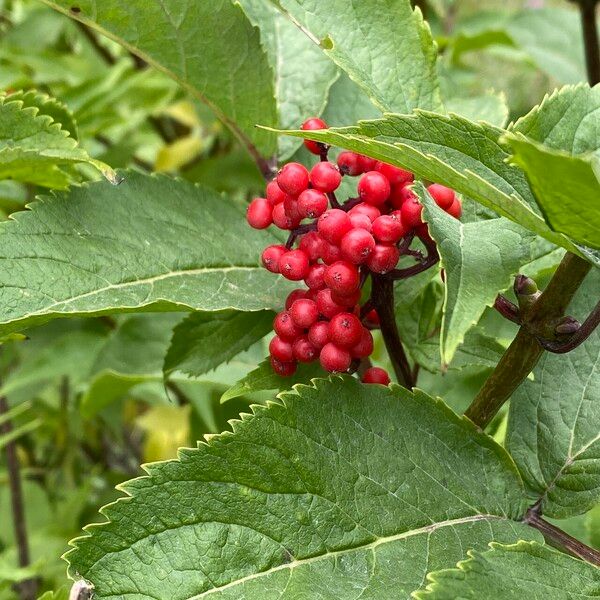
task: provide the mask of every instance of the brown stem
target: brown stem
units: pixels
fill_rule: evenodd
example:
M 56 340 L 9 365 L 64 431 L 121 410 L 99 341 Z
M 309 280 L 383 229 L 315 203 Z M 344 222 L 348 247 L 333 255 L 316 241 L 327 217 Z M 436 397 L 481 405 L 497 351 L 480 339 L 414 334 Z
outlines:
M 394 309 L 394 295 L 393 280 L 385 275 L 372 274 L 372 286 L 371 299 L 380 319 L 380 327 L 389 356 L 399 383 L 410 390 L 414 385 L 410 365 L 401 341 L 397 327 Z
M 588 80 L 591 86 L 595 85 L 600 82 L 600 48 L 598 32 L 596 20 L 596 10 L 597 0 L 571 0 L 579 5 L 583 33 Z
M 26 526 L 23 494 L 21 484 L 19 460 L 17 454 L 16 440 L 8 442 L 5 448 L 11 500 L 13 523 L 18 554 L 19 567 L 24 568 L 30 564 L 29 544 Z M 34 579 L 26 579 L 15 586 L 22 600 L 35 600 L 37 594 L 38 582 Z M 11 421 L 9 420 L 0 425 L 0 433 L 5 434 L 11 433 L 13 429 Z M 0 415 L 8 413 L 9 407 L 5 397 L 0 396 Z
M 528 510 L 523 521 L 527 524 L 541 532 L 548 544 L 573 556 L 600 567 L 600 552 L 586 545 L 545 520 L 540 515 L 536 505 Z
M 515 338 L 465 413 L 467 417 L 482 429 L 486 427 L 502 406 L 533 370 L 544 350 L 537 339 L 545 336 L 549 325 L 564 315 L 566 309 L 591 267 L 590 263 L 571 253 L 566 253 L 547 287 L 523 317 L 524 322 Z
M 400 269 L 394 269 L 385 276 L 393 280 L 398 280 L 408 278 L 416 275 L 434 266 L 439 260 L 439 254 L 437 250 L 437 247 L 434 241 L 421 238 L 421 240 L 425 245 L 428 251 L 427 256 L 422 259 L 421 262 L 411 267 Z M 405 249 L 404 254 L 408 254 L 408 249 Z

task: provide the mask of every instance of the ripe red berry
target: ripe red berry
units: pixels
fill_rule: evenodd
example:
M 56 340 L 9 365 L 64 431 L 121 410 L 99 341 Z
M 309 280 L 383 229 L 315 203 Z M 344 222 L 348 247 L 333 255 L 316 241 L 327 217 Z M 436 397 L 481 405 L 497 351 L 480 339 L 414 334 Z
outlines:
M 301 129 L 304 130 L 314 130 L 327 129 L 328 127 L 326 123 L 322 120 L 315 117 L 307 120 L 302 124 Z M 304 140 L 304 144 L 307 149 L 313 154 L 318 155 L 321 153 L 321 147 L 324 145 L 311 140 Z
M 308 297 L 306 291 L 300 289 L 296 289 L 291 292 L 287 297 L 285 303 L 285 308 L 288 312 L 295 300 Z
M 288 341 L 286 341 L 279 337 L 275 335 L 272 339 L 269 345 L 269 351 L 271 356 L 278 360 L 282 362 L 289 362 L 294 361 L 292 344 Z
M 347 371 L 351 363 L 351 355 L 346 349 L 341 348 L 330 342 L 321 349 L 320 356 L 320 363 L 325 370 L 329 372 L 343 372 Z
M 324 277 L 327 265 L 319 263 L 320 264 L 314 264 L 310 266 L 308 274 L 304 280 L 306 285 L 312 290 L 317 290 L 322 289 L 325 285 Z
M 407 199 L 402 206 L 401 211 L 401 221 L 406 227 L 411 228 L 417 227 L 423 223 L 421 216 L 422 210 L 422 206 L 416 197 L 412 199 Z
M 277 175 L 276 181 L 279 187 L 287 194 L 296 197 L 303 191 L 307 189 L 309 185 L 309 174 L 307 169 L 299 163 L 292 162 L 284 165 Z
M 309 328 L 308 335 L 308 339 L 315 348 L 320 349 L 324 346 L 329 342 L 329 323 L 326 321 L 318 321 Z
M 369 171 L 362 176 L 358 184 L 358 192 L 361 199 L 365 202 L 372 205 L 379 206 L 385 203 L 389 196 L 391 191 L 391 187 L 387 178 L 377 171 Z
M 267 184 L 266 189 L 266 196 L 270 203 L 274 206 L 284 201 L 286 195 L 277 184 L 276 180 L 272 180 Z
M 332 292 L 332 297 L 333 301 L 342 306 L 347 308 L 351 308 L 356 306 L 360 300 L 361 296 L 361 290 L 359 289 L 353 293 L 349 295 L 342 295 Z
M 341 173 L 346 175 L 355 176 L 363 173 L 363 164 L 361 160 L 361 156 L 353 152 L 347 151 L 343 151 L 338 155 L 337 164 Z
M 374 345 L 373 337 L 370 331 L 364 327 L 362 329 L 361 337 L 358 343 L 351 348 L 350 353 L 353 358 L 363 358 L 371 355 L 373 351 Z
M 462 213 L 462 206 L 461 201 L 457 198 L 456 197 L 452 205 L 445 211 L 449 214 L 457 219 L 459 219 Z
M 352 229 L 342 238 L 340 246 L 344 258 L 355 264 L 362 264 L 366 262 L 375 247 L 375 240 L 371 234 L 365 229 Z
M 284 202 L 276 204 L 272 211 L 272 215 L 273 223 L 279 228 L 285 230 L 290 230 L 298 226 L 300 222 L 299 218 L 294 220 L 287 215 L 284 208 Z
M 307 255 L 301 250 L 292 250 L 285 253 L 279 260 L 279 271 L 285 278 L 294 281 L 298 281 L 304 279 L 308 273 L 309 267 L 309 260 Z
M 353 313 L 344 312 L 336 315 L 331 319 L 329 329 L 330 340 L 338 346 L 346 348 L 351 348 L 360 342 L 362 335 L 363 327 L 359 319 Z
M 295 359 L 299 362 L 305 363 L 309 363 L 313 361 L 318 357 L 319 351 L 316 347 L 313 346 L 306 336 L 301 336 L 293 343 L 293 351 Z
M 381 211 L 376 207 L 372 205 L 364 203 L 360 203 L 349 211 L 349 215 L 352 214 L 361 214 L 367 216 L 372 222 L 381 215 Z
M 391 381 L 389 376 L 387 372 L 383 369 L 378 367 L 371 367 L 365 371 L 362 378 L 362 382 L 368 384 L 377 384 L 388 385 Z
M 373 309 L 367 313 L 364 319 L 370 326 L 378 326 L 380 325 L 380 321 L 379 316 L 376 310 L 374 309 Z
M 303 216 L 300 212 L 298 204 L 298 200 L 292 196 L 286 195 L 283 204 L 284 210 L 286 215 L 294 222 L 300 222 Z
M 376 170 L 386 177 L 392 186 L 402 186 L 414 182 L 414 177 L 413 173 L 389 164 L 381 162 L 377 162 L 375 169 Z
M 374 171 L 376 167 L 378 161 L 376 159 L 362 155 L 359 155 L 360 159 L 360 163 L 362 167 L 362 172 L 365 173 L 369 171 Z
M 323 192 L 313 189 L 307 189 L 300 194 L 297 202 L 298 212 L 301 217 L 318 218 L 326 211 L 328 204 L 328 200 Z
M 310 172 L 310 180 L 313 188 L 326 193 L 333 192 L 338 188 L 341 182 L 341 175 L 338 167 L 332 163 L 326 161 L 322 161 L 313 166 Z
M 330 243 L 335 244 L 339 244 L 342 238 L 352 227 L 350 220 L 347 213 L 339 209 L 330 209 L 321 215 L 317 223 L 318 231 L 323 238 Z
M 307 254 L 310 261 L 315 261 L 322 256 L 322 252 L 323 240 L 317 232 L 311 231 L 301 237 L 298 248 Z
M 319 312 L 324 318 L 330 319 L 337 314 L 346 310 L 346 307 L 336 302 L 333 298 L 332 291 L 326 287 L 325 289 L 319 290 L 317 294 L 316 301 Z
M 384 274 L 395 268 L 400 257 L 400 252 L 396 246 L 390 245 L 377 244 L 368 260 L 367 265 L 370 270 L 376 273 Z
M 278 375 L 284 377 L 288 377 L 294 374 L 298 365 L 294 362 L 282 362 L 278 360 L 271 356 L 270 360 L 273 371 Z
M 266 247 L 261 256 L 262 263 L 264 267 L 268 270 L 273 273 L 279 273 L 279 260 L 287 251 L 286 247 L 282 245 L 273 245 Z
M 424 223 L 416 228 L 415 231 L 416 235 L 425 243 L 430 243 L 434 242 L 434 241 L 429 232 L 428 225 Z
M 370 219 L 367 215 L 358 212 L 352 213 L 351 210 L 348 214 L 353 228 L 356 229 L 363 229 L 369 232 L 373 231 L 372 230 L 372 223 Z
M 323 261 L 326 265 L 330 265 L 342 259 L 342 255 L 340 247 L 337 245 L 331 244 L 323 240 L 322 251 L 322 257 Z
M 432 197 L 438 206 L 444 210 L 448 210 L 453 203 L 456 197 L 456 193 L 452 189 L 439 184 L 431 184 L 427 189 L 429 193 Z
M 289 312 L 295 324 L 302 329 L 307 329 L 317 321 L 319 313 L 316 303 L 312 300 L 306 298 L 297 300 L 294 302 L 289 310 Z
M 373 235 L 378 242 L 389 243 L 395 244 L 405 235 L 409 232 L 403 225 L 401 219 L 396 213 L 391 215 L 383 215 L 377 218 L 373 223 L 372 231 Z
M 343 296 L 347 296 L 353 293 L 359 288 L 360 282 L 360 278 L 358 270 L 354 265 L 346 261 L 337 261 L 328 267 L 325 273 L 325 282 L 329 289 L 334 292 Z
M 293 341 L 302 334 L 302 329 L 295 324 L 288 310 L 278 313 L 276 316 L 273 323 L 273 328 L 278 337 L 287 341 Z
M 247 221 L 252 228 L 259 229 L 264 229 L 270 226 L 273 221 L 272 212 L 273 210 L 271 205 L 267 199 L 261 198 L 255 198 L 249 205 L 247 211 Z

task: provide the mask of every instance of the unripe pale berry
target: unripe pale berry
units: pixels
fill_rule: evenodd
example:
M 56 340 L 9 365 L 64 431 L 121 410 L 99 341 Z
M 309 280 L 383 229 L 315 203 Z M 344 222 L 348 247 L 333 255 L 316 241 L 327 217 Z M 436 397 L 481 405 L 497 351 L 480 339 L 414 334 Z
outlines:
M 387 178 L 391 185 L 396 186 L 402 186 L 414 182 L 414 177 L 413 173 L 389 164 L 381 162 L 377 162 L 375 169 Z
M 329 372 L 344 372 L 349 369 L 351 362 L 351 354 L 345 349 L 341 348 L 330 342 L 321 349 L 320 356 L 320 363 L 325 370 Z
M 262 263 L 264 267 L 268 270 L 273 273 L 279 273 L 279 260 L 287 251 L 286 247 L 282 245 L 273 245 L 266 247 L 261 256 Z
M 306 336 L 301 336 L 293 343 L 293 353 L 296 360 L 303 363 L 309 363 L 315 360 L 318 356 L 319 352 L 317 348 L 312 345 L 312 344 Z
M 255 198 L 249 205 L 247 211 L 247 221 L 252 228 L 259 229 L 264 229 L 270 226 L 273 221 L 272 213 L 273 209 L 268 200 L 263 198 Z
M 272 339 L 269 345 L 269 351 L 271 356 L 278 360 L 282 362 L 289 362 L 294 360 L 292 343 L 283 339 L 275 335 Z
M 270 361 L 274 372 L 278 375 L 284 377 L 288 377 L 292 375 L 296 372 L 297 365 L 296 362 L 282 362 L 271 356 Z
M 318 232 L 327 242 L 334 244 L 339 244 L 342 238 L 352 227 L 350 220 L 346 212 L 339 209 L 330 209 L 320 216 L 317 225 Z
M 402 237 L 408 233 L 408 229 L 404 227 L 398 215 L 382 215 L 373 222 L 372 233 L 375 238 L 378 242 L 389 243 L 397 243 Z
M 310 172 L 310 180 L 313 188 L 326 193 L 333 192 L 338 188 L 341 182 L 341 175 L 338 167 L 332 163 L 326 161 L 322 161 L 313 166 Z
M 309 174 L 307 169 L 299 163 L 292 162 L 284 165 L 277 175 L 276 181 L 279 187 L 287 194 L 296 197 L 309 186 Z
M 375 247 L 375 241 L 372 235 L 364 229 L 352 229 L 342 238 L 340 246 L 344 258 L 355 264 L 362 264 L 366 262 Z
M 300 194 L 297 203 L 298 211 L 301 217 L 318 218 L 327 210 L 328 200 L 324 193 L 315 189 L 307 189 Z
M 319 290 L 317 294 L 316 301 L 319 312 L 324 318 L 330 319 L 338 313 L 346 311 L 346 307 L 335 302 L 332 296 L 332 291 L 326 287 L 325 289 Z
M 304 130 L 314 130 L 327 129 L 328 127 L 326 123 L 321 119 L 315 117 L 307 120 L 302 124 L 301 129 Z M 307 149 L 312 153 L 316 155 L 320 155 L 322 145 L 315 141 L 309 140 L 304 140 L 304 144 Z
M 371 355 L 373 351 L 374 345 L 373 337 L 370 331 L 363 326 L 362 331 L 361 338 L 357 344 L 352 347 L 350 351 L 352 358 L 364 358 Z
M 351 348 L 361 341 L 363 327 L 359 319 L 352 313 L 345 312 L 336 315 L 331 319 L 329 329 L 330 341 L 343 348 Z
M 387 178 L 377 171 L 369 171 L 362 176 L 358 184 L 358 192 L 361 199 L 365 202 L 372 205 L 377 206 L 383 205 L 390 195 L 391 187 Z
M 354 265 L 346 261 L 338 261 L 329 266 L 325 274 L 325 282 L 329 289 L 339 294 L 345 296 L 352 294 L 359 288 L 360 282 L 360 278 L 358 270 Z
M 292 250 L 285 253 L 279 260 L 279 271 L 285 278 L 294 281 L 298 281 L 304 279 L 308 273 L 309 267 L 309 262 L 308 257 L 302 250 Z
M 427 189 L 429 193 L 432 197 L 438 206 L 444 210 L 448 210 L 453 203 L 456 197 L 456 193 L 452 189 L 439 184 L 431 184 Z
M 298 248 L 307 254 L 310 261 L 315 261 L 322 256 L 322 252 L 323 240 L 317 232 L 311 231 L 301 237 Z
M 277 184 L 276 180 L 272 180 L 267 184 L 266 189 L 266 196 L 270 203 L 274 206 L 284 201 L 286 195 Z
M 329 342 L 329 323 L 326 321 L 318 321 L 309 328 L 308 335 L 308 339 L 314 347 L 320 350 L 324 346 Z
M 285 309 L 288 311 L 296 300 L 307 297 L 306 291 L 300 289 L 296 289 L 291 292 L 287 297 L 285 303 Z
M 291 316 L 288 310 L 278 313 L 276 316 L 273 323 L 273 328 L 278 337 L 287 341 L 292 341 L 302 334 L 302 329 L 296 325 Z
M 308 274 L 305 279 L 305 283 L 310 289 L 317 290 L 321 289 L 325 287 L 325 283 L 324 276 L 328 265 L 318 263 L 320 264 L 314 264 L 310 266 Z
M 376 273 L 383 274 L 393 270 L 396 266 L 400 257 L 400 252 L 396 246 L 390 245 L 377 244 L 374 249 L 368 260 L 367 265 L 370 270 Z
M 389 375 L 385 370 L 378 367 L 372 367 L 367 369 L 363 375 L 362 380 L 363 383 L 372 384 L 376 384 L 387 385 L 391 382 Z
M 290 315 L 297 326 L 303 329 L 307 329 L 317 321 L 319 313 L 317 305 L 313 300 L 307 299 L 299 299 L 294 302 L 289 310 Z
M 338 155 L 337 162 L 338 167 L 341 173 L 352 176 L 355 176 L 363 173 L 363 166 L 360 155 L 350 151 L 343 151 Z
M 411 228 L 417 227 L 423 223 L 421 216 L 422 210 L 423 208 L 417 198 L 406 200 L 402 206 L 401 211 L 401 221 L 406 227 Z
M 461 201 L 457 198 L 456 197 L 452 204 L 446 211 L 447 213 L 457 219 L 459 219 L 462 213 L 462 206 Z

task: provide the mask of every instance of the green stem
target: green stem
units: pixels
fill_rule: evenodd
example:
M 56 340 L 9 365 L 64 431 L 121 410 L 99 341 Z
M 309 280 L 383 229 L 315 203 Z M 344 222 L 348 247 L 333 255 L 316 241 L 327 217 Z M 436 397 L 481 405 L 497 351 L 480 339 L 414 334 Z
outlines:
M 538 341 L 538 337 L 547 337 L 549 328 L 553 329 L 553 325 L 565 312 L 575 293 L 591 268 L 590 263 L 571 253 L 567 253 L 560 264 L 547 287 L 524 317 L 524 322 L 515 338 L 465 413 L 467 417 L 482 429 L 486 427 L 504 404 L 534 368 L 544 350 Z

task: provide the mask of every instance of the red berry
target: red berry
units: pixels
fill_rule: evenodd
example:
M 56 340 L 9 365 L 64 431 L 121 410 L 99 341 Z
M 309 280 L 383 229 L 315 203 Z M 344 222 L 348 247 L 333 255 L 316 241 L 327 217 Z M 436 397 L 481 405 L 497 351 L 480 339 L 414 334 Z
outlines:
M 307 297 L 307 292 L 300 289 L 296 289 L 291 292 L 286 299 L 285 305 L 285 309 L 289 311 L 292 305 L 296 300 Z
M 289 341 L 293 341 L 302 334 L 302 329 L 295 324 L 288 310 L 278 313 L 273 322 L 273 329 L 279 338 Z
M 365 317 L 365 321 L 370 325 L 380 326 L 380 321 L 379 316 L 376 310 L 374 309 L 373 309 L 367 313 Z
M 343 151 L 338 155 L 337 164 L 341 173 L 346 175 L 355 176 L 363 173 L 363 165 L 361 160 L 361 156 L 353 152 L 347 151 Z
M 322 257 L 323 261 L 326 265 L 330 265 L 342 259 L 342 255 L 340 247 L 336 245 L 327 242 L 323 240 L 322 251 Z
M 316 301 L 319 312 L 324 318 L 330 319 L 337 314 L 346 310 L 346 307 L 335 302 L 333 298 L 332 291 L 326 288 L 325 289 L 319 290 L 317 294 Z
M 325 273 L 325 282 L 330 290 L 340 295 L 347 296 L 353 293 L 359 288 L 360 282 L 360 278 L 358 270 L 354 265 L 346 261 L 338 261 L 329 266 Z
M 402 186 L 414 182 L 414 177 L 413 173 L 392 165 L 382 162 L 378 162 L 375 167 L 375 169 L 387 178 L 391 185 L 396 186 Z
M 308 273 L 309 267 L 309 260 L 307 255 L 301 250 L 291 250 L 282 255 L 279 261 L 279 271 L 285 278 L 294 281 L 298 281 L 304 279 Z
M 308 255 L 310 261 L 315 261 L 322 256 L 322 252 L 323 240 L 316 231 L 310 231 L 301 237 L 298 248 L 303 251 Z
M 335 315 L 331 320 L 329 330 L 330 340 L 338 346 L 346 348 L 351 348 L 361 341 L 363 327 L 359 319 L 353 314 L 345 312 Z
M 372 235 L 364 229 L 352 229 L 342 238 L 340 246 L 344 258 L 355 264 L 360 264 L 365 263 L 375 247 L 375 241 Z
M 327 210 L 328 200 L 323 192 L 313 189 L 308 189 L 301 193 L 297 200 L 298 211 L 301 217 L 318 218 Z
M 448 210 L 453 203 L 456 197 L 456 193 L 452 189 L 439 184 L 431 184 L 427 189 L 429 193 L 432 197 L 438 206 L 444 210 Z
M 302 130 L 314 130 L 327 129 L 328 127 L 326 123 L 322 120 L 318 118 L 310 118 L 303 123 L 301 127 Z M 312 153 L 316 155 L 320 155 L 323 144 L 310 140 L 304 140 L 304 144 L 307 149 Z
M 322 289 L 325 285 L 324 277 L 327 266 L 319 263 L 320 264 L 314 264 L 310 266 L 308 274 L 305 279 L 305 283 L 310 289 L 317 290 Z
M 308 335 L 308 339 L 315 348 L 320 349 L 324 346 L 329 342 L 329 323 L 325 321 L 318 321 L 309 328 Z
M 354 229 L 363 229 L 371 233 L 372 227 L 372 223 L 370 219 L 367 215 L 357 212 L 353 214 L 351 210 L 348 214 L 352 225 Z
M 298 226 L 300 221 L 291 219 L 286 213 L 284 207 L 284 202 L 276 204 L 272 211 L 272 216 L 273 222 L 277 227 L 281 229 L 288 230 L 292 229 Z
M 376 159 L 362 155 L 358 155 L 360 156 L 360 163 L 362 167 L 362 172 L 365 173 L 369 171 L 374 171 L 378 162 Z
M 303 216 L 300 212 L 297 199 L 291 196 L 287 195 L 286 196 L 283 203 L 284 210 L 286 215 L 294 222 L 300 222 Z
M 330 209 L 321 215 L 317 223 L 317 227 L 320 234 L 327 242 L 334 244 L 339 244 L 342 238 L 352 227 L 350 220 L 347 213 L 339 209 Z
M 273 221 L 272 212 L 272 207 L 268 200 L 263 198 L 255 198 L 249 205 L 247 211 L 247 221 L 252 228 L 259 229 L 264 229 L 270 226 Z
M 362 214 L 368 217 L 372 222 L 381 215 L 381 211 L 374 206 L 369 204 L 361 203 L 354 207 L 349 211 L 349 214 Z
M 362 378 L 362 382 L 368 384 L 377 384 L 388 385 L 391 381 L 389 376 L 387 372 L 383 369 L 378 367 L 371 367 L 365 371 Z
M 350 351 L 353 358 L 363 358 L 368 356 L 372 354 L 374 346 L 373 337 L 370 331 L 364 327 L 362 327 L 361 337 L 358 343 L 352 347 Z
M 417 227 L 423 223 L 421 216 L 422 210 L 422 206 L 416 197 L 411 199 L 407 199 L 402 206 L 401 211 L 401 220 L 404 225 L 409 228 L 413 228 Z
M 462 213 L 462 206 L 461 201 L 457 198 L 456 197 L 452 205 L 445 211 L 449 214 L 457 219 L 459 219 Z
M 309 174 L 307 169 L 301 164 L 292 162 L 284 165 L 277 175 L 276 181 L 279 187 L 287 194 L 296 197 L 303 191 L 308 188 L 309 182 Z
M 361 199 L 365 202 L 372 205 L 379 206 L 385 203 L 389 196 L 391 191 L 391 187 L 389 181 L 380 173 L 376 171 L 369 171 L 362 176 L 358 184 L 358 192 Z
M 272 180 L 267 184 L 266 191 L 266 196 L 269 201 L 273 206 L 280 203 L 284 201 L 286 194 L 279 187 L 276 180 Z
M 395 268 L 400 257 L 400 252 L 396 246 L 390 245 L 377 244 L 367 263 L 368 268 L 373 272 L 383 274 L 388 272 Z
M 295 324 L 302 329 L 307 329 L 317 321 L 319 313 L 317 305 L 313 300 L 307 299 L 299 299 L 294 302 L 289 310 L 289 312 Z
M 416 235 L 425 243 L 430 243 L 434 241 L 429 232 L 427 224 L 423 224 L 419 226 L 415 229 Z
M 409 232 L 403 225 L 399 216 L 393 214 L 391 215 L 382 215 L 374 221 L 372 231 L 373 235 L 378 242 L 391 243 L 396 243 Z
M 278 375 L 284 377 L 288 377 L 294 374 L 296 370 L 297 366 L 295 362 L 282 362 L 278 360 L 271 356 L 270 360 L 273 371 Z
M 287 251 L 286 247 L 282 245 L 271 245 L 266 248 L 263 252 L 261 258 L 263 266 L 268 270 L 273 273 L 279 273 L 279 260 Z
M 271 356 L 278 360 L 282 362 L 289 362 L 294 361 L 292 344 L 288 341 L 286 341 L 279 337 L 275 335 L 272 339 L 269 345 L 269 351 Z
M 326 193 L 333 192 L 338 188 L 341 182 L 341 175 L 337 166 L 332 163 L 326 161 L 322 161 L 313 166 L 310 172 L 310 180 L 313 188 Z
M 356 306 L 360 300 L 361 296 L 361 290 L 359 289 L 353 293 L 349 295 L 342 295 L 332 292 L 332 297 L 333 301 L 342 306 L 349 308 Z
M 322 349 L 320 353 L 320 363 L 325 370 L 329 372 L 343 372 L 347 371 L 351 363 L 351 358 L 350 353 L 346 350 L 337 346 L 329 341 Z
M 296 360 L 303 363 L 309 363 L 313 361 L 317 358 L 319 353 L 318 349 L 314 346 L 312 344 L 306 336 L 301 336 L 293 343 L 293 352 Z

